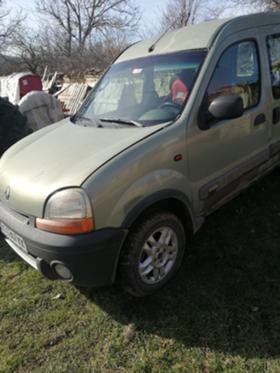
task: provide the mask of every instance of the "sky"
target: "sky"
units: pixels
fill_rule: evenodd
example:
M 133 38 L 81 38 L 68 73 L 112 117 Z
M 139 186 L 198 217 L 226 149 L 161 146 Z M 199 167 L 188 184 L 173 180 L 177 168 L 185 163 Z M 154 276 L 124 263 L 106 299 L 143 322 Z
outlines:
M 159 22 L 160 11 L 164 8 L 168 1 L 169 0 L 134 0 L 133 3 L 137 4 L 141 10 L 143 19 L 142 20 L 142 25 L 149 24 L 154 24 L 154 22 Z M 38 24 L 38 17 L 36 13 L 35 5 L 36 1 L 34 0 L 5 0 L 8 7 L 12 8 L 14 12 L 21 9 L 26 13 L 28 13 L 28 21 L 33 25 Z
M 142 18 L 139 29 L 139 32 L 132 37 L 138 40 L 139 38 L 146 38 L 151 36 L 155 30 L 160 30 L 160 16 L 162 11 L 166 6 L 169 0 L 132 0 L 132 3 L 138 5 L 142 13 Z M 27 14 L 27 24 L 31 27 L 35 28 L 40 26 L 40 16 L 35 8 L 36 0 L 6 0 L 7 6 L 11 8 L 14 13 L 15 13 L 21 9 Z M 244 5 L 237 7 L 235 6 L 233 12 L 232 0 L 208 0 L 208 4 L 212 7 L 216 8 L 217 6 L 222 12 L 221 17 L 224 18 L 230 17 L 234 15 L 236 16 L 241 14 L 254 12 L 259 10 L 251 7 L 244 7 Z M 200 21 L 200 16 L 196 21 Z

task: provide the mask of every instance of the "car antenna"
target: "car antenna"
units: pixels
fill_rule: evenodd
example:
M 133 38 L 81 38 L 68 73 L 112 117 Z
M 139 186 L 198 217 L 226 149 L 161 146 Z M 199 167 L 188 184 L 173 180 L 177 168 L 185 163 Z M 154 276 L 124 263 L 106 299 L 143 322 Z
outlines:
M 153 52 L 157 44 L 169 31 L 173 26 L 173 24 L 171 25 L 161 34 L 160 35 L 153 44 L 149 47 L 148 51 L 149 53 Z

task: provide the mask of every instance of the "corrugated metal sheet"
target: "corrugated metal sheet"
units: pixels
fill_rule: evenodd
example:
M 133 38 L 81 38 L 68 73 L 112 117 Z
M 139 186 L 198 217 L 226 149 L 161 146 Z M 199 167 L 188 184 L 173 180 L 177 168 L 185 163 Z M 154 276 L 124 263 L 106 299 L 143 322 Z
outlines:
M 90 88 L 87 84 L 83 83 L 64 83 L 60 92 L 56 92 L 58 93 L 56 95 L 63 105 L 64 112 L 70 115 L 71 115 L 75 114 L 81 105 L 85 98 L 87 93 Z

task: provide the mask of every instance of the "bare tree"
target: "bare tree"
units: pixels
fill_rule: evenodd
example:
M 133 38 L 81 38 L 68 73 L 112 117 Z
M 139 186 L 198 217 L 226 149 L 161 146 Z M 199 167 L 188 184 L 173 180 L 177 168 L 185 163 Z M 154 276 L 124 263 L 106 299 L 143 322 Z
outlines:
M 12 38 L 14 36 L 15 30 L 18 30 L 21 26 L 25 16 L 20 13 L 12 17 L 10 9 L 6 8 L 4 0 L 0 0 L 0 45 L 2 49 L 4 45 L 7 49 Z
M 224 10 L 225 4 L 219 5 L 215 2 L 208 0 L 169 0 L 166 7 L 162 12 L 161 21 L 161 26 L 160 31 L 173 30 L 192 24 L 202 21 L 207 21 L 219 18 Z
M 254 4 L 261 6 L 259 7 L 265 10 L 280 10 L 280 1 L 278 0 L 251 0 L 250 3 L 256 5 Z
M 126 33 L 119 31 L 115 31 L 110 30 L 98 41 L 93 41 L 91 45 L 89 46 L 88 51 L 89 58 L 91 62 L 91 66 L 89 66 L 89 69 L 93 67 L 97 68 L 97 69 L 102 71 L 129 45 L 128 39 Z
M 24 18 L 20 14 L 16 15 L 5 7 L 4 0 L 0 0 L 0 75 L 27 69 L 35 73 L 41 73 L 47 64 L 51 71 L 57 71 L 73 75 L 96 69 L 103 70 L 125 47 L 128 43 L 127 34 L 133 30 L 139 20 L 138 9 L 132 4 L 132 0 L 37 0 L 37 4 L 43 14 L 41 27 L 38 31 L 32 30 L 23 22 Z M 47 25 L 44 20 L 49 20 Z
M 71 56 L 74 49 L 78 49 L 82 55 L 86 47 L 87 43 L 94 31 L 101 33 L 105 32 L 108 28 L 120 30 L 124 30 L 136 25 L 139 19 L 138 12 L 138 8 L 134 6 L 130 0 L 59 0 L 55 1 L 43 0 L 37 0 L 37 7 L 40 12 L 50 17 L 54 24 L 58 33 L 63 36 L 64 41 L 63 46 L 67 56 Z
M 10 73 L 16 71 L 19 65 L 18 60 L 11 55 L 11 51 L 13 47 L 13 42 L 15 33 L 21 29 L 25 17 L 22 13 L 12 14 L 10 9 L 6 7 L 6 4 L 4 0 L 0 0 L 0 75 L 5 75 Z
M 265 11 L 280 11 L 280 0 L 232 0 L 232 8 L 234 7 L 236 11 L 240 14 L 247 14 Z
M 161 18 L 161 26 L 164 31 L 168 29 L 172 30 L 180 28 L 194 23 L 201 1 L 202 0 L 169 0 L 165 9 L 163 10 Z
M 30 34 L 26 29 L 25 32 L 20 32 L 16 33 L 13 37 L 13 55 L 17 60 L 19 64 L 22 68 L 27 69 L 34 73 L 38 73 L 42 72 L 45 61 L 45 56 L 44 49 L 40 42 L 40 34 Z
M 77 45 L 73 45 L 70 57 L 68 56 L 63 45 L 65 34 L 60 33 L 46 27 L 36 32 L 29 32 L 27 28 L 22 32 L 17 33 L 13 38 L 13 45 L 12 56 L 5 56 L 5 60 L 9 67 L 10 72 L 20 71 L 23 69 L 27 69 L 35 73 L 42 73 L 46 65 L 49 67 L 49 71 L 57 71 L 75 77 L 87 72 L 98 71 L 103 71 L 125 47 L 129 44 L 125 33 L 120 31 L 109 31 L 97 37 L 90 38 L 82 53 Z M 3 70 L 0 60 L 0 76 Z

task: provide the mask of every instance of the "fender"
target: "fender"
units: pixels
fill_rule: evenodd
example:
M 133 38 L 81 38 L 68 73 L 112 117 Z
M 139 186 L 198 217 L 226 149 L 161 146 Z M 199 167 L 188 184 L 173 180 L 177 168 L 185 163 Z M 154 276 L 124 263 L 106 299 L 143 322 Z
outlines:
M 185 194 L 180 191 L 172 189 L 166 189 L 154 193 L 146 197 L 136 204 L 128 213 L 121 225 L 124 228 L 130 228 L 137 219 L 147 208 L 151 207 L 155 203 L 170 199 L 175 199 L 180 202 L 185 209 L 185 211 L 188 215 L 190 219 L 192 232 L 194 232 L 197 230 L 198 222 L 194 219 L 194 215 L 192 211 L 191 204 L 188 198 Z

